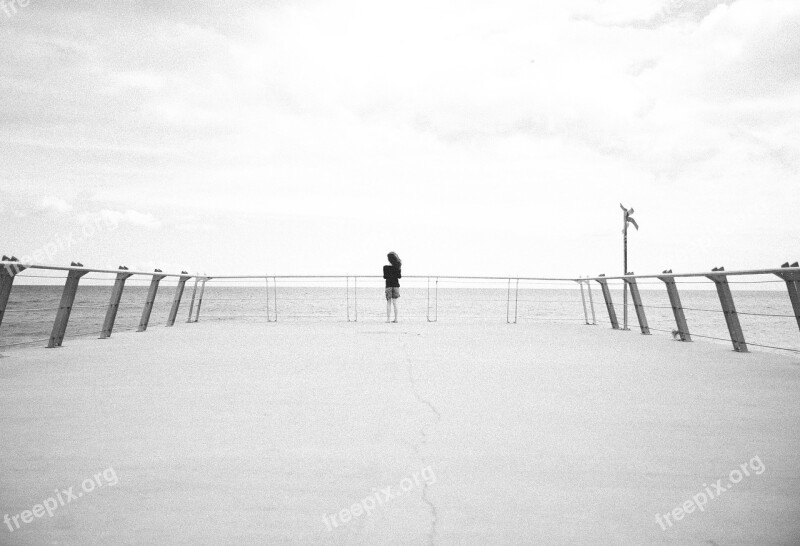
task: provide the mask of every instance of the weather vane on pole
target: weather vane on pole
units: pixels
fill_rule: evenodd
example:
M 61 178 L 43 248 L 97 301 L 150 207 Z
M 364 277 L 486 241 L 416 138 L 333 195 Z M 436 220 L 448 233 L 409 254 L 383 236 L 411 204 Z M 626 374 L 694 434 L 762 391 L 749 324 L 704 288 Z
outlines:
M 627 236 L 628 224 L 631 222 L 638 232 L 639 226 L 633 217 L 634 209 L 626 209 L 620 202 L 620 206 L 623 212 L 623 225 L 624 253 L 624 267 L 623 274 L 628 275 L 627 246 Z M 623 323 L 623 329 L 628 330 L 628 311 L 627 304 L 628 288 L 627 283 L 623 283 L 624 300 L 623 303 L 623 314 L 624 318 Z

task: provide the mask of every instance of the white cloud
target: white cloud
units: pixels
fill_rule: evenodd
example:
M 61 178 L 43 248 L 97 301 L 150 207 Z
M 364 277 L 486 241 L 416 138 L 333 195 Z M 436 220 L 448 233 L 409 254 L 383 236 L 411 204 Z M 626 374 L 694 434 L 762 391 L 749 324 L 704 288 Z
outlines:
M 72 210 L 73 208 L 71 204 L 62 199 L 48 196 L 41 199 L 38 205 L 39 210 L 60 213 L 66 213 Z
M 174 226 L 177 230 L 190 233 L 199 233 L 217 231 L 218 227 L 214 224 L 203 222 L 185 222 L 181 223 L 178 223 Z
M 115 210 L 103 209 L 97 212 L 85 213 L 78 215 L 78 220 L 82 223 L 102 223 L 109 226 L 117 226 L 121 224 L 127 224 L 136 227 L 142 227 L 148 229 L 160 229 L 162 224 L 159 220 L 149 213 L 144 213 L 134 210 L 119 211 Z

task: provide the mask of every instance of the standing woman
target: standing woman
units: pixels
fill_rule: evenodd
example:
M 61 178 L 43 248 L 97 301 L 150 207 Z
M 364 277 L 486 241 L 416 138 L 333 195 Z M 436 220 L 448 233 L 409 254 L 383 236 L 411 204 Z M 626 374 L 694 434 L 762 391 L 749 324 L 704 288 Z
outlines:
M 387 303 L 387 308 L 386 312 L 387 318 L 386 323 L 390 322 L 390 312 L 393 305 L 394 310 L 394 323 L 398 322 L 398 313 L 397 300 L 400 296 L 399 291 L 399 280 L 401 277 L 401 269 L 402 263 L 398 255 L 394 252 L 390 252 L 387 256 L 391 265 L 383 266 L 383 277 L 386 281 L 386 287 L 385 292 Z

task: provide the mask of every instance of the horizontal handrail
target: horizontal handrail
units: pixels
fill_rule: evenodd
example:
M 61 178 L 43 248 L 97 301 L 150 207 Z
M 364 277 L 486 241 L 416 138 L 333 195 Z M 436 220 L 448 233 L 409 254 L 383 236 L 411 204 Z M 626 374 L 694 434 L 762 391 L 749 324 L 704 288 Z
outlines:
M 16 268 L 60 271 L 90 273 L 88 272 L 115 274 L 124 273 L 135 275 L 144 275 L 151 276 L 155 274 L 166 277 L 195 277 L 199 275 L 191 275 L 187 273 L 170 273 L 164 272 L 134 271 L 123 269 L 104 269 L 81 266 L 64 266 L 37 264 L 32 264 L 15 261 L 0 261 L 0 266 L 9 269 L 18 269 Z M 207 278 L 203 274 L 200 278 Z
M 647 274 L 639 275 L 635 274 L 616 276 L 593 276 L 585 277 L 581 280 L 610 280 L 643 279 L 676 278 L 701 277 L 705 277 L 719 275 L 733 276 L 775 274 L 796 273 L 800 274 L 800 267 L 781 267 L 777 268 L 746 270 L 721 270 L 701 272 L 679 273 L 671 273 Z
M 403 276 L 408 279 L 426 279 L 430 278 L 449 279 L 492 280 L 502 281 L 512 279 L 523 281 L 570 282 L 582 282 L 588 280 L 616 280 L 705 277 L 717 275 L 735 276 L 794 273 L 800 275 L 800 267 L 780 267 L 746 270 L 722 270 L 701 272 L 637 274 L 612 276 L 554 277 L 527 277 L 514 275 L 500 276 L 474 276 L 433 274 L 429 275 L 417 274 Z M 0 267 L 46 270 L 56 271 L 117 274 L 122 272 L 134 275 L 151 276 L 155 274 L 166 277 L 186 277 L 204 280 L 220 279 L 234 279 L 238 280 L 251 279 L 341 279 L 356 277 L 366 279 L 382 279 L 382 275 L 360 274 L 319 275 L 314 274 L 298 275 L 283 274 L 279 275 L 268 274 L 252 275 L 217 275 L 140 271 L 96 268 L 81 266 L 65 266 L 41 264 L 30 264 L 13 261 L 0 261 Z

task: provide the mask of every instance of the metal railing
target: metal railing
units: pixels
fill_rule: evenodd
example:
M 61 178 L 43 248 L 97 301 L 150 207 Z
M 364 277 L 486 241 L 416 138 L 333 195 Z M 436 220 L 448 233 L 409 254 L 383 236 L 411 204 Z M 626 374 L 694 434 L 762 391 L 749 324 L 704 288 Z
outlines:
M 731 341 L 736 352 L 748 352 L 748 344 L 745 339 L 739 315 L 794 319 L 800 330 L 800 268 L 796 262 L 791 265 L 786 263 L 780 268 L 749 270 L 726 271 L 723 267 L 715 267 L 710 272 L 690 273 L 674 273 L 670 270 L 665 270 L 661 274 L 610 276 L 600 275 L 579 280 L 583 284 L 589 284 L 591 280 L 600 284 L 607 311 L 612 328 L 620 329 L 609 287 L 609 281 L 622 281 L 624 290 L 630 292 L 639 327 L 642 334 L 649 335 L 651 329 L 658 329 L 649 326 L 645 309 L 656 309 L 660 307 L 644 305 L 639 288 L 639 281 L 656 280 L 663 284 L 666 289 L 676 328 L 671 330 L 673 337 L 685 341 L 693 341 L 686 316 L 686 311 L 690 311 L 723 314 L 729 336 L 727 339 L 716 336 L 697 334 L 695 336 L 709 339 Z M 792 313 L 761 313 L 737 311 L 731 287 L 732 284 L 764 284 L 767 283 L 784 283 L 788 290 Z M 685 307 L 682 302 L 677 283 L 682 279 L 690 279 L 692 283 L 704 282 L 713 284 L 719 298 L 720 310 Z M 800 352 L 795 348 L 755 343 L 751 344 L 764 348 Z M 754 277 L 770 276 L 770 278 L 754 280 L 729 280 L 729 277 Z M 623 330 L 628 328 L 628 306 L 624 310 Z
M 375 275 L 277 275 L 273 276 L 213 276 L 205 289 L 212 291 L 202 299 L 204 305 L 220 302 L 243 301 L 254 303 L 253 291 L 243 294 L 223 293 L 223 288 L 263 287 L 260 314 L 248 315 L 274 322 L 280 318 L 340 318 L 352 323 L 364 318 L 371 319 L 384 316 L 377 299 L 383 299 L 383 277 Z M 505 312 L 506 322 L 513 323 L 521 317 L 521 309 L 527 302 L 548 303 L 566 303 L 569 299 L 553 302 L 526 298 L 534 289 L 534 283 L 544 283 L 554 286 L 578 288 L 574 279 L 561 279 L 447 276 L 410 275 L 403 278 L 402 297 L 404 316 L 434 322 L 439 320 L 440 288 L 449 296 L 444 302 L 449 313 L 462 318 L 501 318 L 500 311 Z M 455 301 L 461 291 L 474 289 L 479 287 L 492 293 L 470 298 L 471 309 Z M 221 315 L 216 308 L 203 313 L 203 317 L 232 319 L 242 316 L 230 307 L 228 315 Z M 307 305 L 318 303 L 310 314 L 299 315 L 297 301 Z M 326 289 L 325 294 L 317 294 L 307 291 L 315 288 Z M 489 309 L 489 315 L 474 314 Z M 300 286 L 307 288 L 305 293 L 298 291 Z M 580 321 L 575 314 L 570 320 Z M 579 304 L 577 299 L 572 298 L 572 303 Z M 324 304 L 331 299 L 335 304 Z M 505 290 L 513 284 L 514 290 Z
M 697 273 L 673 273 L 670 269 L 659 274 L 581 277 L 576 278 L 420 275 L 405 276 L 403 284 L 403 317 L 438 322 L 441 306 L 448 317 L 501 320 L 504 309 L 506 323 L 513 324 L 521 320 L 598 324 L 592 285 L 599 286 L 611 328 L 618 330 L 628 330 L 629 306 L 633 310 L 641 333 L 647 335 L 654 331 L 671 332 L 674 338 L 688 342 L 694 337 L 730 341 L 737 352 L 748 352 L 748 345 L 800 353 L 800 349 L 783 342 L 790 334 L 781 332 L 780 342 L 770 343 L 746 342 L 740 318 L 792 319 L 800 330 L 800 266 L 786 263 L 780 268 L 732 271 L 719 268 Z M 220 275 L 132 271 L 122 266 L 118 270 L 90 268 L 74 262 L 69 266 L 24 264 L 4 256 L 0 264 L 0 348 L 39 342 L 46 339 L 3 343 L 3 320 L 6 312 L 17 315 L 15 324 L 23 324 L 26 317 L 55 310 L 46 347 L 62 346 L 73 309 L 78 313 L 105 308 L 105 316 L 96 329 L 71 335 L 97 334 L 102 339 L 110 337 L 115 328 L 118 312 L 141 308 L 138 324 L 129 324 L 127 328 L 142 332 L 147 330 L 154 308 L 162 304 L 156 298 L 163 279 L 175 289 L 165 322 L 167 327 L 175 324 L 187 282 L 194 278 L 186 323 L 198 322 L 201 315 L 210 319 L 262 319 L 267 321 L 334 318 L 352 322 L 382 318 L 384 314 L 376 299 L 382 297 L 382 277 L 375 275 Z M 748 312 L 737 309 L 731 284 L 762 285 L 781 282 L 788 289 L 791 308 L 781 313 L 774 302 Z M 57 307 L 43 307 L 34 299 L 8 305 L 15 278 L 46 279 L 64 284 Z M 727 334 L 691 333 L 687 313 L 722 313 Z M 691 295 L 701 282 L 716 290 L 720 309 L 683 306 L 679 286 L 690 289 L 683 294 Z M 75 305 L 81 279 L 109 287 L 108 303 L 98 302 L 98 295 L 87 305 Z M 127 283 L 148 286 L 142 303 L 130 303 L 121 301 Z M 631 303 L 623 306 L 621 326 L 612 291 L 620 289 L 631 295 Z M 653 305 L 656 290 L 640 290 L 640 285 L 666 290 L 668 305 Z M 673 324 L 667 324 L 664 315 L 669 310 Z M 651 326 L 648 315 L 662 321 Z M 542 290 L 573 288 L 548 293 Z

